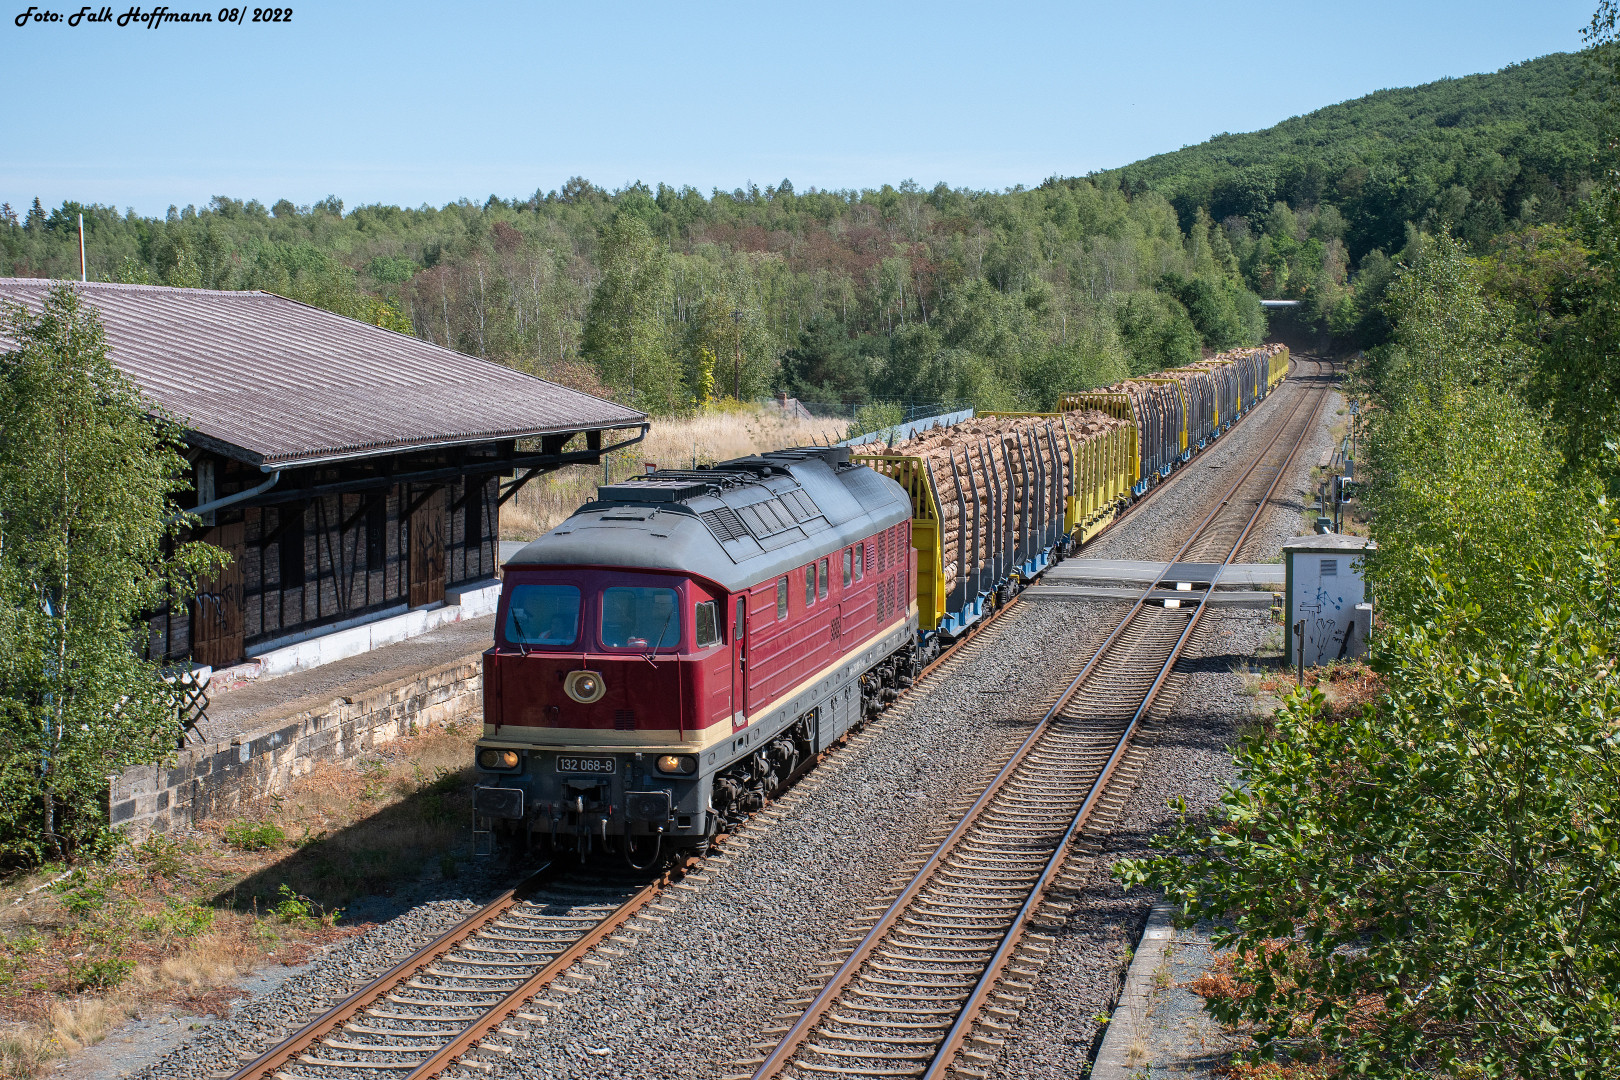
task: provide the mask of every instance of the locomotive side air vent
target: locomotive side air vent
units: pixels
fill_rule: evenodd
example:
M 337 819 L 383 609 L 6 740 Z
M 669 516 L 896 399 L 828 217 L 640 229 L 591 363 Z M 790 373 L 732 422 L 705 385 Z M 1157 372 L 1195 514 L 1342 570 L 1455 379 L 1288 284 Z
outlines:
M 729 507 L 723 507 L 707 511 L 700 514 L 701 519 L 719 541 L 724 542 L 749 535 L 748 529 L 735 511 Z

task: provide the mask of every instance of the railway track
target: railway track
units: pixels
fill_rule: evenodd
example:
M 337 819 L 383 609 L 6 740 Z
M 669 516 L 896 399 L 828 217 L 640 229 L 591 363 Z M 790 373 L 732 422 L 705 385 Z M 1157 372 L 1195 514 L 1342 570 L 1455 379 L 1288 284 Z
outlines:
M 548 865 L 239 1069 L 216 1077 L 240 1080 L 423 1080 L 453 1068 L 472 1075 L 486 1070 L 578 989 L 568 983 L 589 979 L 587 954 L 614 939 L 625 945 L 656 929 L 657 917 L 642 913 L 683 869 L 637 878 L 587 871 L 562 882 L 559 868 Z M 1146 666 L 1168 646 L 1178 654 L 1198 616 L 1146 608 L 1140 600 L 1033 733 L 936 853 L 954 851 L 971 821 L 979 829 L 951 873 L 993 869 L 1006 875 L 986 887 L 999 896 L 1038 895 L 1051 875 L 1031 869 L 1048 848 L 1029 837 L 1046 836 L 1063 822 L 1049 804 L 1095 801 L 1071 765 L 1082 760 L 1109 774 L 1119 756 L 1092 727 L 1120 714 L 1119 702 L 1140 691 L 1152 698 L 1170 667 L 1140 686 Z M 942 1002 L 971 1000 L 961 988 L 968 971 L 981 964 L 982 944 L 1027 921 L 1022 905 L 997 903 L 989 920 L 903 924 L 907 942 L 938 940 L 948 958 L 934 963 L 955 974 L 934 991 Z M 1015 608 L 1017 594 L 926 667 L 918 683 L 956 664 L 987 627 Z M 1075 705 L 1060 717 L 1057 712 L 1095 672 L 1125 688 L 1111 706 Z M 886 1028 L 913 1033 L 905 1046 L 941 1045 L 931 1034 L 951 1028 L 943 1009 L 915 1027 L 889 1017 Z M 914 1057 L 903 1072 L 803 1067 L 804 1073 L 841 1072 L 847 1075 L 918 1075 Z M 1162 482 L 1120 515 L 1122 520 L 1170 485 Z M 968 934 L 956 943 L 944 942 L 947 932 Z M 935 905 L 956 903 L 929 893 Z M 992 814 L 985 802 L 1000 793 Z M 860 1016 L 844 1026 L 861 1028 Z M 1237 502 L 1231 491 L 1221 505 Z
M 232 1080 L 339 1080 L 417 1078 L 438 1075 L 474 1046 L 478 1055 L 494 1058 L 510 1052 L 509 1038 L 521 1038 L 527 1026 L 546 1022 L 544 1011 L 561 1003 L 538 996 L 551 988 L 564 995 L 574 991 L 567 980 L 590 977 L 573 970 L 589 951 L 602 946 L 610 936 L 649 933 L 655 928 L 641 913 L 669 881 L 668 873 L 653 879 L 586 873 L 561 882 L 554 868 L 548 865 L 295 1033 L 231 1075 Z
M 1216 508 L 1221 511 L 1177 558 L 1185 562 L 1241 561 L 1250 533 L 1257 522 L 1260 509 L 1268 503 L 1293 460 L 1299 445 L 1313 427 L 1330 378 L 1328 365 L 1321 361 L 1311 360 L 1319 371 L 1308 379 L 1317 386 L 1316 394 L 1303 394 L 1299 402 L 1313 396 L 1318 407 L 1301 412 L 1298 408 L 1283 419 L 1281 436 L 1272 442 L 1254 459 L 1240 481 L 1229 489 Z M 1239 511 L 1254 506 L 1254 513 L 1245 514 Z
M 1031 989 L 1045 946 L 1027 937 L 1079 836 L 1102 807 L 1114 811 L 1122 799 L 1108 790 L 1115 773 L 1141 768 L 1131 757 L 1132 737 L 1154 706 L 1206 611 L 1207 590 L 1189 607 L 1154 606 L 1148 601 L 1163 576 L 1141 596 L 968 811 L 855 943 L 822 989 L 796 1013 L 786 1013 L 768 1055 L 735 1065 L 752 1066 L 752 1080 L 780 1077 L 896 1077 L 987 1076 L 1024 991 Z M 1191 554 L 1218 554 L 1220 563 L 1234 562 L 1308 434 L 1329 388 L 1325 379 L 1319 388 L 1302 392 L 1266 447 L 1252 459 L 1183 544 L 1172 564 Z

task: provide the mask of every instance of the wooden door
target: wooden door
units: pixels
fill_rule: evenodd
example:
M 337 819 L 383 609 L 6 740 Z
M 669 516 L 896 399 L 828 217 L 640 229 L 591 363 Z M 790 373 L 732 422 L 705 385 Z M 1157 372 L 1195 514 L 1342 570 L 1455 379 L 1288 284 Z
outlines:
M 445 592 L 445 521 L 444 490 L 440 488 L 432 492 L 411 515 L 409 523 L 409 606 L 414 608 L 443 601 Z
M 239 522 L 216 527 L 204 535 L 205 541 L 225 551 L 230 557 L 230 563 L 214 576 L 201 582 L 199 591 L 193 603 L 192 636 L 192 655 L 196 663 L 216 668 L 229 666 L 242 659 L 244 649 L 242 564 L 245 546 L 245 524 Z

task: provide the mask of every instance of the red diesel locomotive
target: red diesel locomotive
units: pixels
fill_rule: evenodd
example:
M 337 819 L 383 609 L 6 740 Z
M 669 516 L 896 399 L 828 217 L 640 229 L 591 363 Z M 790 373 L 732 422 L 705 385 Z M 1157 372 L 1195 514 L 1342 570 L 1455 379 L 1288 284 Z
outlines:
M 474 799 L 481 830 L 496 846 L 621 851 L 634 863 L 646 864 L 671 847 L 702 850 L 716 832 L 753 811 L 816 755 L 909 684 L 918 667 L 915 556 L 910 543 L 911 505 L 900 485 L 865 466 L 853 465 L 846 448 L 806 448 L 744 458 L 693 471 L 659 471 L 599 489 L 597 498 L 507 562 L 494 646 L 485 653 L 485 728 L 475 756 L 480 776 Z

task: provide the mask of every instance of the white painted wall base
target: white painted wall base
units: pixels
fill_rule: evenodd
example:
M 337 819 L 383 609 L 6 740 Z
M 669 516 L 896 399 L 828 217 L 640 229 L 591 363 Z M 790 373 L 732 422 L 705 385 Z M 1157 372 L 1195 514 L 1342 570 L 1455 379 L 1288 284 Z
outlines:
M 501 586 L 499 581 L 491 579 L 447 588 L 445 603 L 399 613 L 382 612 L 371 621 L 324 633 L 260 652 L 241 668 L 257 667 L 256 676 L 243 669 L 241 676 L 248 678 L 268 678 L 317 667 L 410 639 L 447 624 L 477 618 L 494 613 L 498 605 Z

